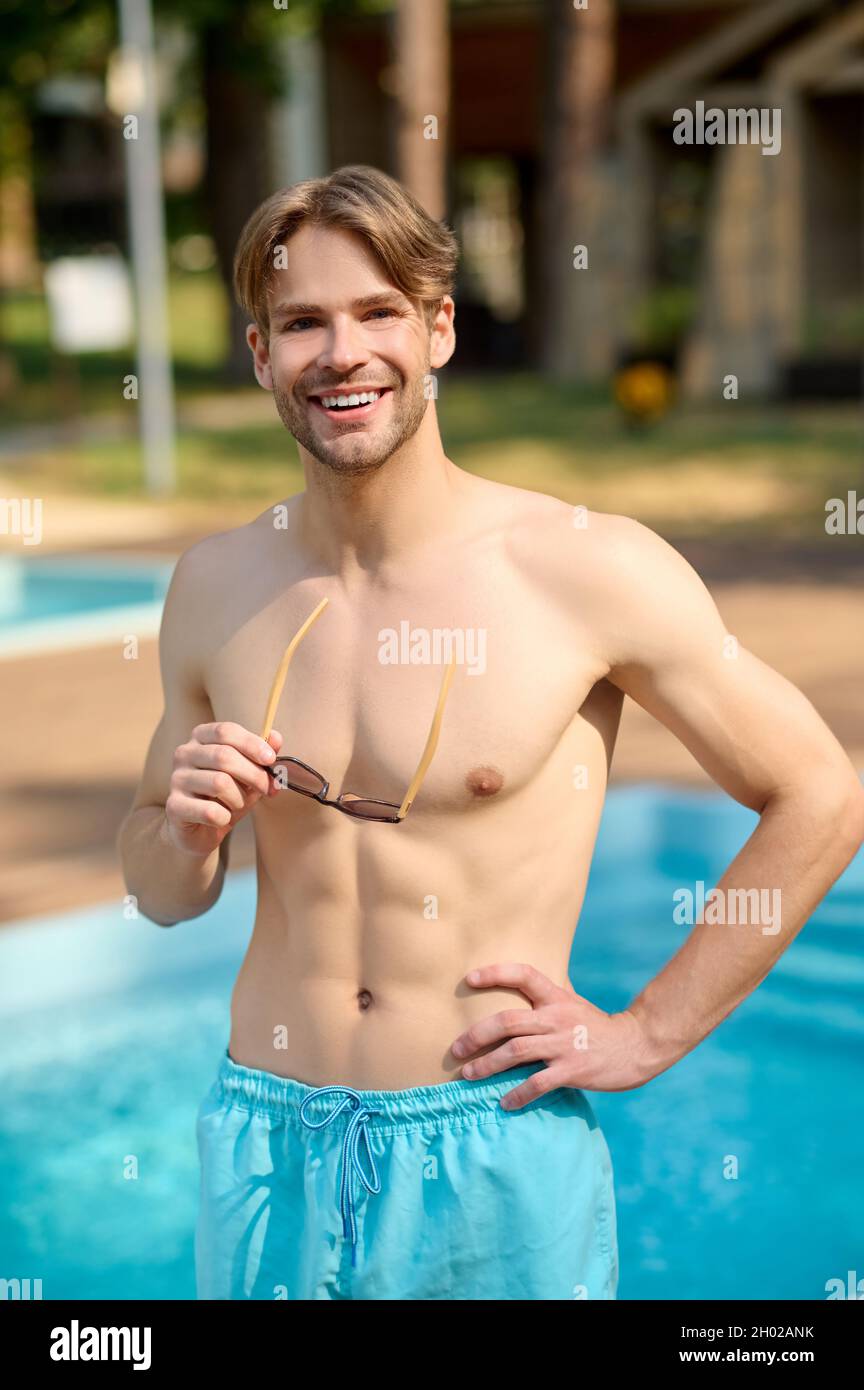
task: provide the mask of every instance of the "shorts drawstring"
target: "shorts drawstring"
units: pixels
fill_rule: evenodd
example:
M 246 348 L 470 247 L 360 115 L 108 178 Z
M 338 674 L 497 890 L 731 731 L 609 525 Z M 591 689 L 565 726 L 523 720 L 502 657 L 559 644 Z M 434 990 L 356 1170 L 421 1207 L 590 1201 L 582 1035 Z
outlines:
M 311 1129 L 321 1129 L 337 1117 L 348 1104 L 353 1110 L 342 1142 L 340 1193 L 340 1208 L 343 1225 L 343 1237 L 350 1238 L 352 1248 L 351 1259 L 352 1267 L 356 1267 L 356 1253 L 357 1231 L 352 1177 L 355 1173 L 370 1194 L 379 1194 L 381 1186 L 370 1144 L 366 1123 L 371 1116 L 382 1112 L 369 1109 L 362 1104 L 362 1097 L 358 1092 L 346 1086 L 330 1085 L 313 1090 L 302 1102 L 299 1112 L 302 1123 Z M 312 1099 L 335 1093 L 341 1093 L 344 1099 L 321 1121 L 313 1122 L 306 1119 L 302 1111 Z M 372 1173 L 372 1181 L 368 1178 L 359 1161 L 359 1147 L 361 1134 L 364 1140 Z

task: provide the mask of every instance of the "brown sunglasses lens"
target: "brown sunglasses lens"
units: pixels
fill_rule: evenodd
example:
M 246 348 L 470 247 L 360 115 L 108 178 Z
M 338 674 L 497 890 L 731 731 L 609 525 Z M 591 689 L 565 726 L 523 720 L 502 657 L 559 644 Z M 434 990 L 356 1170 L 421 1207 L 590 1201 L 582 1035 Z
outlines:
M 339 799 L 339 808 L 350 814 L 362 818 L 374 820 L 391 820 L 395 818 L 399 809 L 397 805 L 385 802 L 360 798 L 352 799 Z
M 306 768 L 299 764 L 288 761 L 281 761 L 277 760 L 273 765 L 273 772 L 274 780 L 280 788 L 288 788 L 317 795 L 322 791 L 325 785 L 325 779 L 317 773 Z

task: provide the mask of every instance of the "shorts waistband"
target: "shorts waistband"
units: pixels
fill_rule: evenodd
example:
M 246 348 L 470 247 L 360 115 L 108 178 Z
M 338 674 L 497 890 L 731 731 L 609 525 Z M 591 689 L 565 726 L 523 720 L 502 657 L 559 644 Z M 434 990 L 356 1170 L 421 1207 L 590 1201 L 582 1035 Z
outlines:
M 515 1112 L 508 1112 L 499 1105 L 500 1097 L 545 1065 L 541 1062 L 523 1065 L 478 1081 L 460 1079 L 432 1085 L 395 1090 L 372 1090 L 350 1087 L 336 1082 L 320 1087 L 235 1063 L 226 1048 L 218 1069 L 216 1084 L 221 1099 L 308 1127 L 327 1120 L 329 1129 L 341 1132 L 350 1125 L 353 1107 L 346 1104 L 341 1113 L 333 1114 L 341 1099 L 357 1096 L 363 1110 L 372 1113 L 371 1123 L 376 1132 L 402 1132 L 423 1126 L 484 1123 L 558 1102 L 566 1093 L 556 1089 Z M 300 1119 L 302 1105 L 304 1120 Z

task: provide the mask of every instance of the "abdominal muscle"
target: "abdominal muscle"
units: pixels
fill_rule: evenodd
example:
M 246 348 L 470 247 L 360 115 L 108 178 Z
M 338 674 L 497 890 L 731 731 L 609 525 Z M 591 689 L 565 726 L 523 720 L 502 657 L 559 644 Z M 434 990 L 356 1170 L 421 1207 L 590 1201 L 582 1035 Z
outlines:
M 362 912 L 311 899 L 313 906 L 297 906 L 297 893 L 288 921 L 278 895 L 265 879 L 261 881 L 255 930 L 233 992 L 229 1051 L 234 1062 L 318 1086 L 341 1083 L 359 1089 L 401 1089 L 458 1079 L 466 1059 L 456 1060 L 449 1047 L 472 1023 L 504 1009 L 531 1009 L 531 1003 L 518 989 L 470 987 L 463 978 L 473 966 L 527 961 L 560 985 L 565 985 L 578 901 L 554 910 L 534 899 L 526 911 L 514 911 L 514 901 L 489 903 L 485 912 L 462 911 L 459 923 L 424 917 L 414 906 L 380 908 L 367 917 Z M 493 1043 L 478 1049 L 477 1057 L 501 1044 Z

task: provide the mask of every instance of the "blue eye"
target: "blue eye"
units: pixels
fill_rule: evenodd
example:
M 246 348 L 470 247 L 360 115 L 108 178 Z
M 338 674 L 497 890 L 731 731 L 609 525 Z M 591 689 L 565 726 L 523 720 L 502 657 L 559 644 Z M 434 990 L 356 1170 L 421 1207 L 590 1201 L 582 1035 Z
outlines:
M 310 324 L 314 324 L 319 321 L 309 316 L 305 316 L 291 321 L 284 326 L 284 331 L 289 332 L 296 330 L 303 331 L 302 325 Z M 381 307 L 368 312 L 367 318 L 377 315 L 384 315 L 388 317 L 394 317 L 397 311 L 391 307 Z

